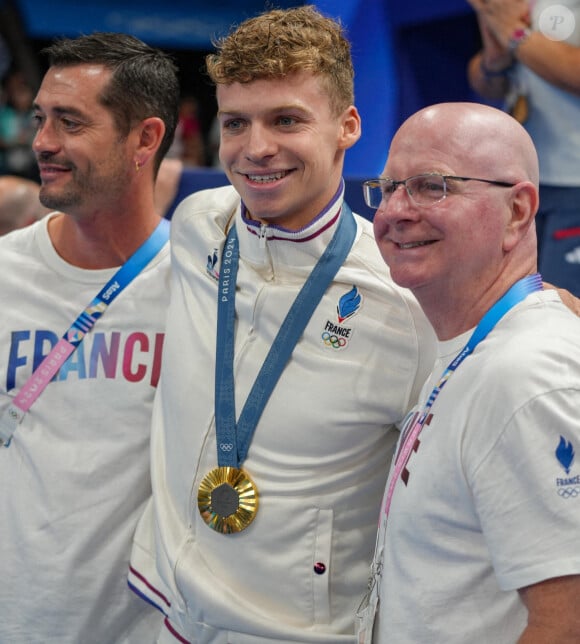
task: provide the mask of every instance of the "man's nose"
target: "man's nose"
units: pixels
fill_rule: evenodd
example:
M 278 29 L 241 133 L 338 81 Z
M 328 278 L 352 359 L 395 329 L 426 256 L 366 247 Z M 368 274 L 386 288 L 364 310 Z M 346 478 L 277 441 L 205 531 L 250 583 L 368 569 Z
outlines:
M 249 130 L 246 145 L 246 155 L 248 159 L 257 160 L 274 155 L 277 149 L 275 138 L 268 128 L 259 124 L 252 124 Z
M 50 122 L 46 121 L 39 126 L 34 137 L 32 144 L 33 151 L 38 155 L 42 154 L 44 152 L 53 152 L 58 148 L 60 144 L 53 127 L 48 123 Z

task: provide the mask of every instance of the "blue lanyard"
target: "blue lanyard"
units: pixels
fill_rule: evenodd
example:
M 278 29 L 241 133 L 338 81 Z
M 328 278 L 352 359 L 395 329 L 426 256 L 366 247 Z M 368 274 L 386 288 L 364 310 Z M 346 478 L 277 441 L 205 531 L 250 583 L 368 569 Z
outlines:
M 541 275 L 537 273 L 525 277 L 516 282 L 486 313 L 480 321 L 465 346 L 446 368 L 437 384 L 432 391 L 426 404 L 422 418 L 426 417 L 428 411 L 432 406 L 441 389 L 451 375 L 463 361 L 489 333 L 506 313 L 529 294 L 535 291 L 542 290 L 543 286 Z
M 341 215 L 333 237 L 297 296 L 283 322 L 247 398 L 237 423 L 235 416 L 234 357 L 235 301 L 236 280 L 239 261 L 239 244 L 235 225 L 231 228 L 226 239 L 219 277 L 215 381 L 215 407 L 218 465 L 222 467 L 229 466 L 238 468 L 245 459 L 256 427 L 267 402 L 283 370 L 307 324 L 325 292 L 348 255 L 356 235 L 356 221 L 348 205 L 343 202 Z
M 446 368 L 431 392 L 420 416 L 402 439 L 395 460 L 395 464 L 390 479 L 383 511 L 385 516 L 388 516 L 395 487 L 409 459 L 418 438 L 426 421 L 428 413 L 445 384 L 460 364 L 472 353 L 475 348 L 489 333 L 506 313 L 529 294 L 543 288 L 541 276 L 537 274 L 525 277 L 514 284 L 486 313 L 477 326 L 465 346 Z
M 169 221 L 163 218 L 149 237 L 113 276 L 76 319 L 54 347 L 24 384 L 9 406 L 0 417 L 0 445 L 9 446 L 13 433 L 31 406 L 41 394 L 65 361 L 78 347 L 85 336 L 104 313 L 108 306 L 157 254 L 169 238 Z
M 169 237 L 170 222 L 166 219 L 162 219 L 149 237 L 125 263 L 117 271 L 90 303 L 80 314 L 63 337 L 74 346 L 78 346 L 86 334 L 93 326 L 97 319 L 101 317 L 108 306 L 144 268 L 160 250 L 167 241 Z

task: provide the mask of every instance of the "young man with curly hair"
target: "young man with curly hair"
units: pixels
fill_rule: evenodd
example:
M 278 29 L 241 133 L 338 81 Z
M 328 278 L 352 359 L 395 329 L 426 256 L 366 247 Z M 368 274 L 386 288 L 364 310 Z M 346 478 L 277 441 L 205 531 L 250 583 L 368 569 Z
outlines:
M 375 243 L 370 222 L 352 214 L 344 199 L 343 164 L 345 153 L 360 138 L 360 118 L 354 103 L 350 46 L 340 25 L 310 7 L 267 12 L 240 25 L 206 61 L 217 90 L 221 162 L 232 185 L 191 195 L 178 208 L 172 221 L 172 284 L 163 368 L 153 417 L 152 456 L 154 499 L 137 530 L 129 583 L 168 615 L 160 642 L 246 643 L 293 642 L 335 644 L 354 641 L 354 613 L 367 581 L 380 500 L 396 432 L 393 426 L 404 418 L 432 361 L 423 345 L 433 338 L 413 298 L 393 284 Z

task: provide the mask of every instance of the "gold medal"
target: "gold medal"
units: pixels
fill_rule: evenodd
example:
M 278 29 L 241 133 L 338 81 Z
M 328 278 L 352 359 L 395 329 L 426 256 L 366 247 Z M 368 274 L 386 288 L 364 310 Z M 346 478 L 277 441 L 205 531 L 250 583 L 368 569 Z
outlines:
M 218 532 L 228 534 L 242 531 L 254 520 L 258 507 L 258 492 L 254 483 L 244 471 L 237 468 L 227 466 L 215 468 L 204 477 L 199 487 L 198 494 L 198 508 L 203 519 L 209 527 Z

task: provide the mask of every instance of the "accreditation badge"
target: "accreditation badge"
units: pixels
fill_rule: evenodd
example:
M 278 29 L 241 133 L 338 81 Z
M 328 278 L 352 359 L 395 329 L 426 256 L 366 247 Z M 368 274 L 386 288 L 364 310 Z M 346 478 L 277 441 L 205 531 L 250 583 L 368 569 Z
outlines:
M 199 487 L 198 494 L 198 507 L 201 515 L 206 524 L 212 529 L 223 534 L 229 534 L 243 531 L 254 519 L 257 512 L 259 497 L 257 487 L 244 470 L 228 466 L 214 468 L 204 477 Z
M 384 545 L 382 545 L 376 550 L 371 569 L 371 574 L 369 579 L 368 588 L 356 612 L 356 617 L 355 628 L 357 644 L 372 644 L 375 622 L 379 600 L 379 588 L 383 566 L 382 561 Z M 383 531 L 387 525 L 383 520 L 379 528 L 379 537 L 384 535 Z

